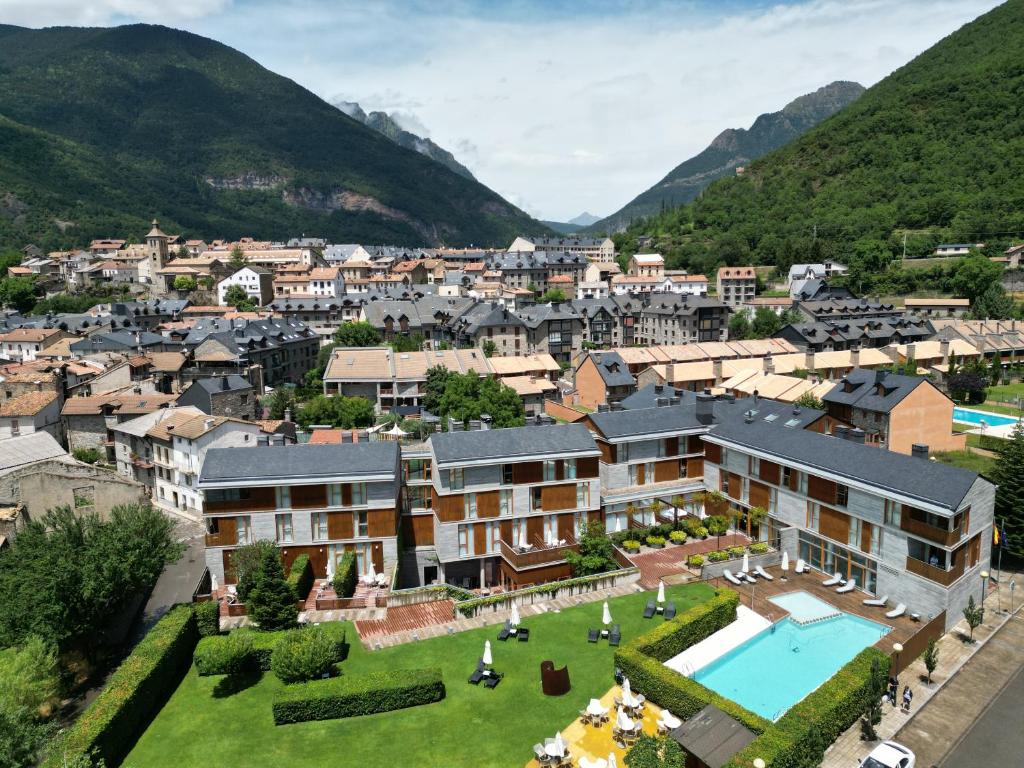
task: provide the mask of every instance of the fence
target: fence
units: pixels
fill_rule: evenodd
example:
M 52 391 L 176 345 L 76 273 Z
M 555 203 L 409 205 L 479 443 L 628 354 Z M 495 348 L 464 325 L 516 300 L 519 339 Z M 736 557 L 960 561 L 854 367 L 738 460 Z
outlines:
M 892 651 L 893 674 L 897 676 L 908 666 L 921 656 L 927 646 L 929 640 L 933 638 L 937 640 L 945 633 L 946 612 L 944 611 L 937 615 L 903 644 L 903 649 L 899 655 Z

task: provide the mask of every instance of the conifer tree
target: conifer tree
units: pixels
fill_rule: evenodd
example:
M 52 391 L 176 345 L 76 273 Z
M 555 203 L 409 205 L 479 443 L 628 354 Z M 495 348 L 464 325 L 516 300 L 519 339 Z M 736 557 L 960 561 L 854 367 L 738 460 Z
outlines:
M 992 481 L 998 485 L 995 503 L 995 521 L 1006 534 L 1005 546 L 1008 552 L 1019 557 L 1024 556 L 1024 426 L 1018 424 L 1009 440 L 1002 441 L 998 450 L 999 456 L 992 471 Z
M 260 630 L 269 631 L 287 629 L 295 626 L 299 614 L 294 591 L 286 580 L 280 559 L 276 550 L 265 551 L 248 598 L 248 614 L 257 624 Z

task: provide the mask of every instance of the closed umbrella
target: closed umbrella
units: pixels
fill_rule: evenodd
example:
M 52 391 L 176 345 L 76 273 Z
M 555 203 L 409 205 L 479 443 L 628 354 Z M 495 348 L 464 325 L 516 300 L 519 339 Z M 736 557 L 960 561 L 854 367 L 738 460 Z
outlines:
M 789 568 L 789 560 L 788 551 L 784 551 L 782 557 L 781 566 L 782 572 L 788 572 Z
M 749 554 L 746 552 L 744 552 L 741 571 L 745 573 L 749 572 Z
M 657 596 L 657 603 L 661 604 L 665 602 L 665 585 L 663 581 L 659 581 L 659 584 Z
M 624 678 L 622 685 L 622 697 L 624 702 L 628 702 L 632 700 L 631 686 L 628 678 Z
M 215 592 L 218 588 L 218 580 L 216 574 L 211 574 L 211 592 Z
M 367 582 L 373 582 L 376 578 L 376 574 L 374 565 L 372 559 L 369 559 L 368 566 L 368 570 L 366 578 Z
M 616 719 L 616 727 L 621 731 L 631 731 L 634 727 L 633 721 L 628 717 L 624 711 L 620 709 Z
M 328 580 L 333 581 L 335 569 L 334 561 L 332 557 L 327 560 L 326 575 Z
M 607 626 L 612 623 L 612 617 L 610 611 L 609 606 L 606 600 L 603 605 L 602 623 Z
M 565 756 L 565 744 L 562 737 L 560 732 L 556 732 L 555 741 L 556 748 L 560 756 Z
M 482 659 L 485 665 L 490 666 L 493 662 L 492 656 L 491 645 L 488 639 L 485 643 Z
M 509 621 L 511 627 L 518 627 L 520 623 L 520 616 L 518 608 L 516 604 L 513 604 Z
M 607 764 L 607 768 L 618 768 L 617 763 L 616 757 L 614 752 L 610 752 L 608 757 Z

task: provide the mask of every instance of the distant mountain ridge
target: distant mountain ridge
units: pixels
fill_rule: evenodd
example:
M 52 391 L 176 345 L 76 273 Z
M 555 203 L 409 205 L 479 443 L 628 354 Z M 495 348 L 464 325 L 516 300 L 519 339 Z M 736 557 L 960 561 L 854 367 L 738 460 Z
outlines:
M 590 225 L 600 221 L 600 217 L 594 215 L 586 211 L 566 222 L 562 222 L 543 220 L 542 223 L 559 233 L 569 235 L 577 233 L 584 229 Z
M 760 115 L 748 129 L 727 129 L 721 132 L 704 151 L 677 166 L 655 185 L 639 195 L 617 212 L 587 227 L 589 233 L 621 231 L 632 221 L 694 200 L 706 186 L 716 179 L 735 174 L 737 167 L 745 165 L 796 138 L 857 99 L 865 89 L 856 82 L 835 81 L 811 93 L 796 98 L 779 111 Z
M 421 137 L 401 127 L 394 117 L 382 111 L 372 111 L 367 114 L 357 102 L 338 100 L 332 103 L 350 117 L 377 131 L 401 146 L 419 153 L 443 165 L 459 175 L 476 180 L 470 170 L 456 160 L 453 154 L 428 138 Z

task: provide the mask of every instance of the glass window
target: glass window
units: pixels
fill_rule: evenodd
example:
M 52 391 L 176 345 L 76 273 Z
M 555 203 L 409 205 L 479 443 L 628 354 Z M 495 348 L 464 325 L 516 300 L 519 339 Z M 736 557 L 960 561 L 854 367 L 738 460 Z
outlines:
M 466 493 L 464 496 L 464 516 L 469 519 L 475 519 L 477 516 L 477 493 Z
M 759 457 L 751 456 L 749 458 L 749 474 L 753 476 L 758 476 L 760 472 L 760 461 Z
M 542 509 L 542 489 L 539 487 L 533 487 L 530 489 L 531 493 L 531 511 L 538 511 Z
M 495 553 L 499 551 L 499 543 L 501 536 L 499 522 L 486 522 L 486 540 L 488 553 Z
M 359 510 L 354 512 L 353 516 L 354 522 L 354 537 L 368 537 L 368 512 L 365 510 Z
M 848 495 L 849 491 L 848 486 L 841 484 L 837 484 L 836 489 L 836 504 L 839 506 L 846 507 L 848 503 Z
M 276 541 L 279 543 L 291 543 L 293 539 L 292 517 L 291 513 L 285 513 L 275 515 L 276 531 Z
M 577 476 L 577 464 L 575 459 L 568 459 L 564 461 L 565 479 L 575 479 Z
M 574 511 L 573 532 L 574 538 L 578 539 L 582 533 L 583 527 L 587 520 L 587 515 L 585 511 L 579 510 Z
M 291 507 L 290 488 L 289 486 L 280 486 L 275 488 L 276 504 L 277 508 L 286 509 Z
M 513 546 L 524 546 L 527 542 L 527 535 L 526 518 L 521 518 L 512 522 L 512 542 Z
M 449 469 L 449 485 L 452 490 L 461 490 L 464 486 L 464 475 L 463 468 L 462 467 Z
M 577 486 L 577 495 L 576 506 L 579 508 L 590 508 L 590 483 L 579 483 Z
M 509 464 L 502 464 L 502 484 L 507 485 L 513 484 L 513 465 Z
M 808 510 L 808 519 L 807 523 L 809 528 L 812 530 L 817 531 L 819 527 L 819 506 L 815 503 L 810 503 Z
M 328 487 L 328 505 L 333 507 L 342 506 L 342 489 L 340 484 L 330 484 Z
M 788 487 L 790 483 L 792 469 L 790 467 L 784 466 L 781 469 L 781 476 L 780 485 Z
M 880 554 L 882 531 L 881 527 L 877 525 L 872 525 L 870 533 L 870 553 L 876 555 Z
M 237 544 L 247 544 L 252 543 L 251 528 L 251 520 L 250 516 L 236 516 Z
M 616 451 L 617 461 L 619 463 L 624 463 L 629 461 L 630 447 L 630 443 L 621 443 L 617 445 Z
M 847 543 L 852 547 L 859 549 L 861 548 L 862 522 L 859 518 L 854 517 L 850 517 L 849 522 L 848 539 Z
M 557 517 L 554 515 L 547 515 L 543 518 L 544 524 L 544 543 L 549 544 L 556 543 L 558 539 L 557 532 Z
M 543 477 L 544 481 L 552 481 L 556 479 L 556 462 L 552 460 L 545 460 L 543 463 Z
M 311 524 L 312 536 L 314 541 L 322 541 L 328 539 L 327 513 L 323 511 L 311 513 Z
M 469 554 L 469 542 L 471 534 L 472 525 L 458 525 L 458 537 L 459 557 L 467 557 Z
M 900 511 L 900 505 L 895 501 L 886 499 L 884 503 L 884 521 L 887 526 L 900 527 L 900 520 L 901 516 Z
M 510 489 L 503 489 L 499 491 L 499 501 L 500 515 L 505 516 L 511 516 L 514 510 L 513 491 Z
M 366 504 L 366 488 L 365 483 L 355 483 L 351 485 L 352 504 L 356 506 Z

